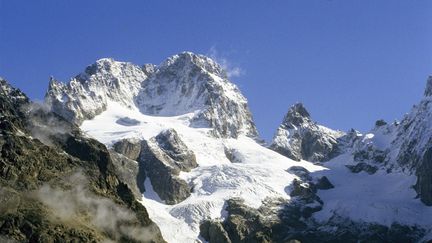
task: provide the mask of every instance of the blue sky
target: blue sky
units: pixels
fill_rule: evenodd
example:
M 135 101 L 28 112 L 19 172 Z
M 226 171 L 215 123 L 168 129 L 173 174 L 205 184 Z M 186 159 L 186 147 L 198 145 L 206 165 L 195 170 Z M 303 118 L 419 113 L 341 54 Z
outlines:
M 33 99 L 42 99 L 47 86 L 49 75 L 65 81 L 79 73 L 89 64 L 102 57 L 109 57 L 138 64 L 162 62 L 166 57 L 185 50 L 203 54 L 215 55 L 220 61 L 225 62 L 233 73 L 232 81 L 238 85 L 248 100 L 260 133 L 266 139 L 270 139 L 290 105 L 299 101 L 303 102 L 315 120 L 329 127 L 344 130 L 352 127 L 364 131 L 369 130 L 377 119 L 382 118 L 391 121 L 402 116 L 421 98 L 427 76 L 432 73 L 432 0 L 383 1 L 368 0 L 272 1 L 109 1 L 105 0 L 83 1 L 66 1 L 52 0 L 40 1 L 0 0 L 0 75 L 25 92 Z

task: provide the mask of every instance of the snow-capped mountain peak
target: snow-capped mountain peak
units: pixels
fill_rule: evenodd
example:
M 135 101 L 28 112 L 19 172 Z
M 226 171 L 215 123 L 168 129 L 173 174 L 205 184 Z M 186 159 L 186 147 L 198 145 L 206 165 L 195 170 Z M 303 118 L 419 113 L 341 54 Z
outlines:
M 302 125 L 306 125 L 313 122 L 311 119 L 310 115 L 302 103 L 297 103 L 292 106 L 289 109 L 283 121 L 282 126 L 289 128 L 301 127 Z
M 191 122 L 191 126 L 198 127 L 212 127 L 215 135 L 226 137 L 235 137 L 242 133 L 251 136 L 257 136 L 257 132 L 247 105 L 247 100 L 236 86 L 227 79 L 226 73 L 219 64 L 207 57 L 188 52 L 184 52 L 169 58 L 159 66 L 156 72 L 145 82 L 141 91 L 136 100 L 137 105 L 143 114 L 147 114 L 161 116 L 176 116 L 189 113 L 195 113 Z
M 225 137 L 237 137 L 240 133 L 253 137 L 257 137 L 257 132 L 247 105 L 247 100 L 236 86 L 228 80 L 226 73 L 221 66 L 211 59 L 207 57 L 189 52 L 183 52 L 169 58 L 158 66 L 147 64 L 141 67 L 128 62 L 119 62 L 109 58 L 104 58 L 87 67 L 84 72 L 78 75 L 66 85 L 51 79 L 45 101 L 51 106 L 53 111 L 73 122 L 80 124 L 85 120 L 91 119 L 106 110 L 109 103 L 114 102 L 131 109 L 136 109 L 144 114 L 158 116 L 176 116 L 190 114 L 190 125 L 194 127 L 205 127 L 212 128 L 213 135 Z
M 298 103 L 290 107 L 281 124 L 277 130 L 270 147 L 274 150 L 294 160 L 325 161 L 330 159 L 338 154 L 338 143 L 337 139 L 343 135 L 343 133 L 339 131 L 335 131 L 326 127 L 317 124 L 312 120 L 310 115 L 302 103 Z
M 130 107 L 134 106 L 134 98 L 138 93 L 141 87 L 141 83 L 147 79 L 147 74 L 138 66 L 131 63 L 115 61 L 109 58 L 103 58 L 88 66 L 84 72 L 71 79 L 68 84 L 61 83 L 52 78 L 50 82 L 46 96 L 46 102 L 51 106 L 53 111 L 73 122 L 79 124 L 86 119 L 90 119 L 99 114 L 105 110 L 109 101 L 117 102 L 125 106 Z
M 195 66 L 195 67 L 206 71 L 221 78 L 226 78 L 226 71 L 216 62 L 212 59 L 206 56 L 193 53 L 186 51 L 181 53 L 174 55 L 166 59 L 159 67 L 160 70 L 169 69 L 176 69 L 174 70 L 183 69 L 189 69 Z

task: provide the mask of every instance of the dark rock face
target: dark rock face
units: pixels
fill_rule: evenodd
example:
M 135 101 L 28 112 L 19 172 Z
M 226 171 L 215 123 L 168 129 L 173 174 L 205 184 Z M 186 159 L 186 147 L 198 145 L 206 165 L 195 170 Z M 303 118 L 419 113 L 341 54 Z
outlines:
M 293 128 L 301 126 L 303 124 L 308 122 L 310 118 L 310 114 L 309 113 L 303 105 L 302 103 L 297 103 L 290 108 L 284 120 L 288 122 L 286 124 L 288 128 Z
M 113 151 L 110 151 L 110 155 L 112 159 L 115 171 L 119 178 L 131 189 L 134 194 L 135 198 L 141 198 L 143 192 L 145 192 L 144 182 L 146 177 L 145 175 L 145 171 L 142 167 L 140 168 L 137 161 L 132 160 L 124 156 Z
M 153 188 L 160 198 L 168 204 L 175 204 L 180 202 L 189 197 L 191 189 L 186 182 L 178 177 L 180 171 L 189 171 L 197 166 L 195 155 L 192 151 L 191 152 L 173 129 L 163 131 L 158 135 L 148 141 L 143 141 L 140 159 L 141 164 L 142 162 L 151 181 Z
M 200 226 L 200 233 L 203 238 L 207 241 L 213 243 L 231 243 L 231 241 L 221 222 L 209 220 L 205 220 Z
M 193 151 L 189 150 L 185 144 L 174 129 L 169 129 L 164 131 L 163 131 L 155 137 L 155 139 L 160 149 L 174 161 L 176 166 L 179 170 L 184 171 L 189 171 L 194 168 L 198 166 L 195 155 Z
M 377 120 L 375 124 L 376 127 L 379 127 L 387 125 L 387 122 L 386 122 L 382 119 L 378 120 Z
M 0 80 L 0 197 L 0 239 L 24 242 L 97 242 L 108 240 L 123 242 L 164 242 L 157 226 L 149 219 L 146 209 L 137 201 L 128 186 L 120 180 L 116 173 L 111 157 L 105 146 L 94 140 L 84 137 L 77 128 L 61 118 L 30 102 L 20 91 L 9 86 L 5 81 Z M 115 217 L 105 218 L 116 223 L 106 228 L 100 221 L 92 220 L 95 209 L 103 209 L 113 212 L 124 212 L 127 216 L 122 222 Z M 138 237 L 127 230 L 142 230 L 143 234 Z M 48 126 L 51 133 L 44 133 Z M 60 127 L 63 133 L 56 131 Z M 88 204 L 90 199 L 95 204 Z M 119 216 L 114 213 L 110 216 Z M 44 144 L 38 138 L 43 139 Z
M 350 171 L 354 173 L 358 173 L 362 171 L 364 171 L 369 174 L 374 174 L 378 169 L 377 167 L 363 162 L 361 162 L 355 165 L 346 165 L 346 166 Z
M 124 139 L 117 142 L 113 145 L 113 149 L 114 151 L 123 155 L 132 160 L 138 160 L 141 150 L 141 145 L 140 141 L 136 141 L 131 139 Z
M 223 222 L 208 221 L 204 221 L 200 228 L 202 237 L 211 243 L 218 242 L 228 234 L 229 242 L 237 243 L 256 242 L 264 243 L 273 242 L 300 242 L 304 243 L 325 242 L 347 242 L 351 243 L 362 242 L 417 242 L 424 236 L 425 231 L 418 228 L 394 224 L 389 227 L 377 224 L 361 223 L 353 222 L 348 219 L 335 216 L 327 222 L 321 223 L 315 221 L 313 217 L 304 217 L 304 213 L 302 213 L 302 202 L 295 200 L 288 202 L 279 199 L 267 200 L 259 209 L 254 209 L 244 205 L 242 201 L 238 199 L 231 199 L 227 201 L 227 208 L 228 216 Z M 212 231 L 220 235 L 210 237 L 209 231 L 210 225 L 215 225 L 214 227 L 219 229 Z M 224 230 L 220 229 L 218 225 L 222 225 Z
M 262 214 L 258 210 L 248 207 L 244 205 L 242 200 L 236 199 L 232 199 L 227 201 L 227 206 L 226 210 L 230 213 L 227 219 L 224 223 L 224 225 L 232 242 L 270 242 L 271 237 L 271 233 L 270 222 L 262 220 L 259 216 Z
M 286 171 L 293 174 L 294 174 L 299 177 L 304 181 L 308 181 L 312 180 L 311 176 L 309 171 L 303 167 L 299 166 L 292 166 Z
M 361 150 L 356 151 L 353 153 L 354 161 L 361 163 L 363 162 L 379 164 L 385 162 L 388 151 L 383 151 L 372 147 L 368 147 Z
M 298 103 L 291 107 L 277 131 L 270 148 L 294 160 L 300 161 L 302 159 L 315 162 L 326 161 L 338 155 L 339 154 L 338 143 L 338 138 L 343 134 L 318 125 L 312 121 L 310 115 L 301 103 Z
M 422 202 L 429 206 L 432 206 L 432 148 L 428 148 L 423 156 L 422 160 L 419 167 L 416 172 L 417 177 L 417 181 L 415 187 L 416 190 Z
M 322 176 L 324 177 L 319 178 L 316 184 L 316 188 L 320 190 L 326 190 L 334 188 L 333 184 L 332 184 L 326 176 Z
M 143 163 L 139 163 L 142 145 L 140 141 L 132 139 L 124 139 L 119 141 L 114 144 L 111 152 L 111 156 L 113 157 L 114 164 L 118 173 L 134 192 L 136 197 L 141 197 L 145 191 L 144 182 L 145 184 L 146 174 L 145 169 Z
M 311 181 L 303 181 L 294 179 L 291 190 L 290 195 L 294 200 L 293 204 L 295 204 L 297 208 L 298 212 L 302 217 L 306 219 L 312 216 L 312 214 L 322 209 L 323 201 L 316 195 L 317 191 L 316 184 Z
M 292 197 L 297 197 L 302 199 L 309 203 L 313 202 L 315 200 L 319 200 L 319 199 L 316 195 L 316 188 L 313 184 L 294 179 L 293 183 L 292 184 L 292 189 L 290 195 Z
M 304 243 L 325 242 L 418 242 L 426 233 L 424 229 L 394 224 L 389 227 L 383 225 L 361 222 L 357 222 L 335 215 L 326 222 L 317 222 L 311 214 L 321 210 L 324 202 L 317 196 L 317 190 L 327 190 L 334 187 L 325 176 L 313 182 L 308 171 L 295 166 L 290 168 L 290 172 L 295 172 L 301 179 L 294 180 L 290 188 L 291 200 L 287 201 L 283 199 L 273 198 L 267 198 L 258 209 L 251 208 L 245 205 L 242 199 L 234 198 L 228 200 L 226 210 L 228 214 L 224 221 L 208 220 L 203 221 L 200 228 L 200 235 L 210 243 L 217 242 L 231 242 L 235 243 L 258 242 L 262 243 L 275 242 L 300 242 Z
M 133 190 L 136 196 L 145 191 L 144 184 L 147 174 L 154 189 L 161 199 L 168 204 L 175 204 L 184 200 L 190 195 L 190 187 L 186 182 L 178 177 L 180 171 L 189 171 L 198 166 L 196 160 L 195 155 L 192 151 L 188 149 L 175 130 L 169 129 L 162 132 L 155 137 L 147 141 L 136 141 L 128 139 L 121 140 L 113 145 L 113 151 L 111 156 L 115 159 L 114 164 L 118 173 Z M 137 163 L 133 160 L 139 161 Z

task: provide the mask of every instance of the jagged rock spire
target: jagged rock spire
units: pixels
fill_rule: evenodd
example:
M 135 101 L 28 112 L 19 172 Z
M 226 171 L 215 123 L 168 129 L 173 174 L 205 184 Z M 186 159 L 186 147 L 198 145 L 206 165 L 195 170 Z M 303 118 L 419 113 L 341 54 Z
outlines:
M 312 121 L 309 113 L 306 109 L 302 103 L 296 103 L 290 107 L 284 119 L 283 124 L 289 128 L 292 128 L 301 126 L 301 125 Z
M 328 160 L 337 154 L 338 151 L 337 146 L 338 143 L 337 138 L 341 136 L 343 133 L 318 125 L 312 120 L 310 115 L 302 103 L 298 103 L 290 107 L 282 123 L 279 127 L 274 137 L 270 148 L 294 160 L 323 161 Z

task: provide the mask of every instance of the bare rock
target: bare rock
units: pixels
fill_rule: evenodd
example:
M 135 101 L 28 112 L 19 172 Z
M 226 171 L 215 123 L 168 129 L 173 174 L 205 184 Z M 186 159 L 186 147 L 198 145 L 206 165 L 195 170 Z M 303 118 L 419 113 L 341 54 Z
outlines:
M 141 150 L 141 142 L 133 139 L 122 139 L 114 144 L 112 149 L 116 152 L 121 154 L 132 160 L 137 160 L 139 157 Z

